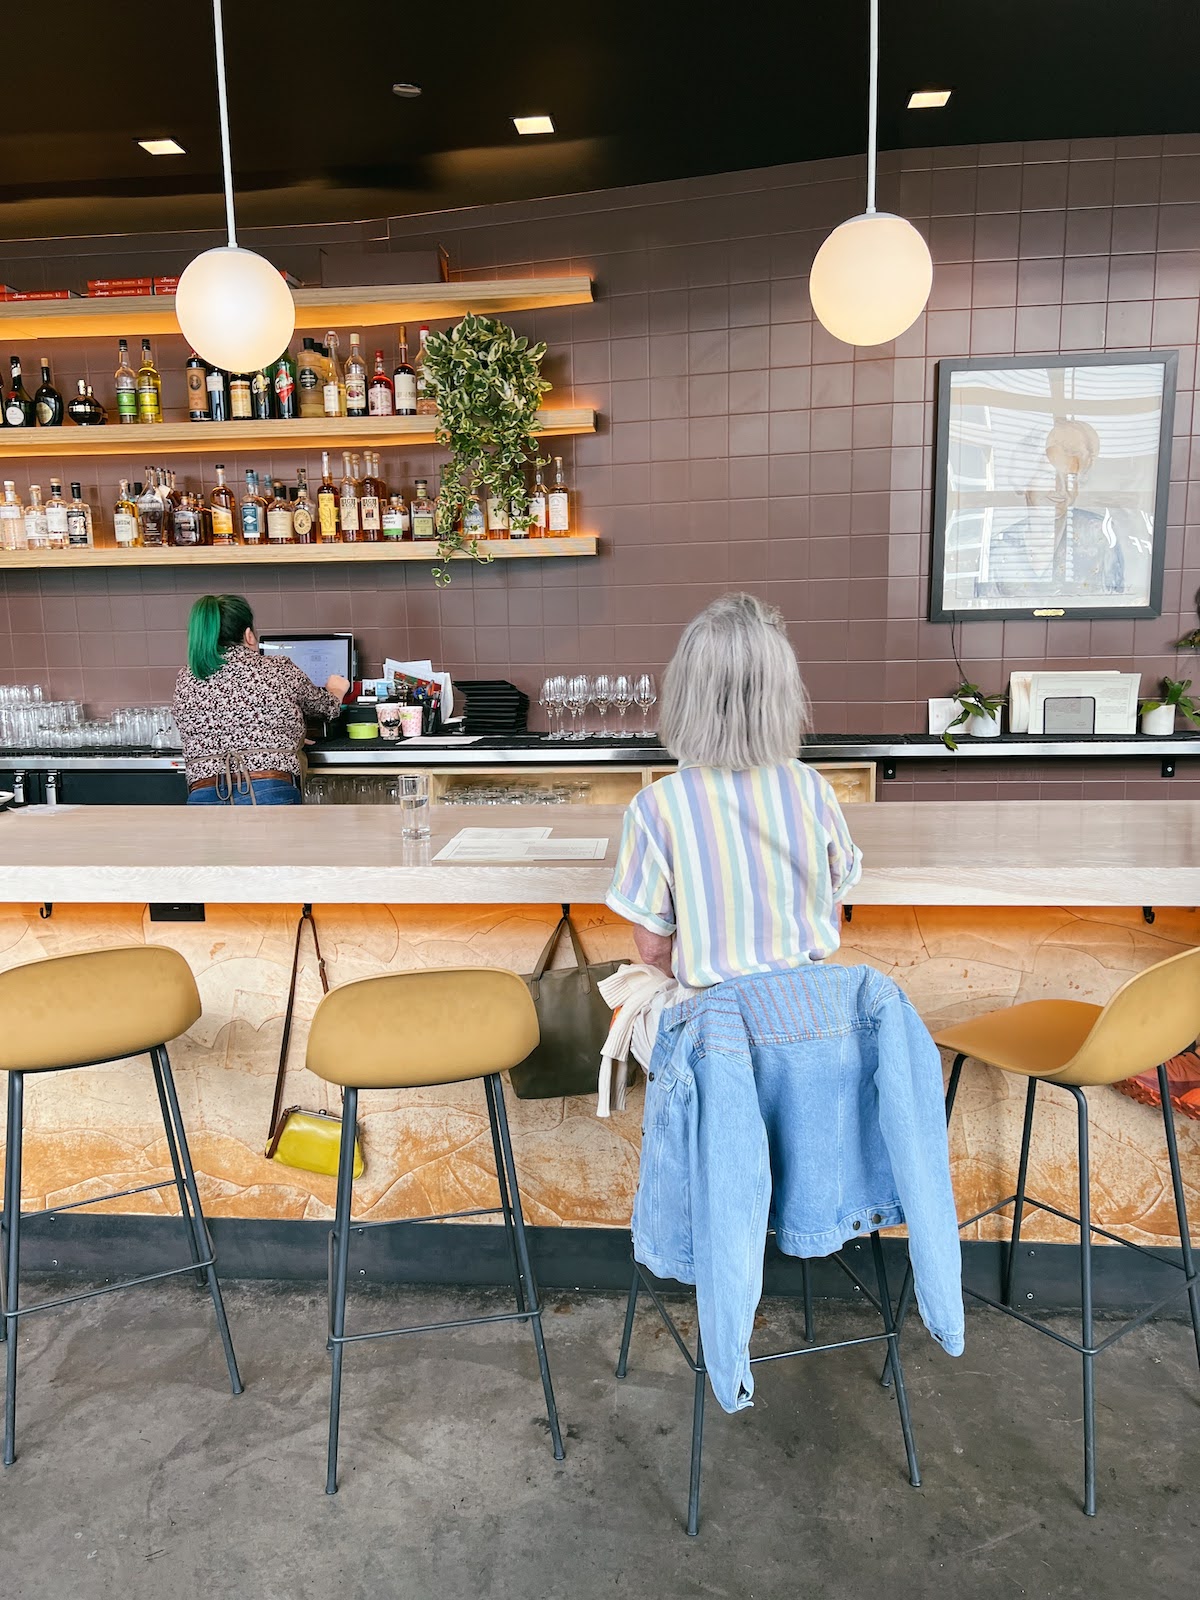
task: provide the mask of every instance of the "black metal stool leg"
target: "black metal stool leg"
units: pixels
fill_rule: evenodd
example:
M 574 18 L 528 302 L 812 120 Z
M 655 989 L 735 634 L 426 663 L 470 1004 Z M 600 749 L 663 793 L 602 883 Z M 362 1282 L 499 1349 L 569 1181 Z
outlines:
M 801 1268 L 804 1320 L 804 1338 L 807 1343 L 812 1343 L 814 1336 L 813 1301 L 812 1293 L 810 1262 L 808 1258 L 801 1258 Z
M 627 1302 L 623 1333 L 618 1361 L 615 1374 L 621 1380 L 627 1376 L 629 1352 L 640 1287 L 640 1275 L 636 1261 L 634 1260 L 631 1284 Z
M 326 1493 L 330 1495 L 337 1493 L 337 1459 L 344 1343 L 346 1293 L 351 1222 L 354 1151 L 357 1126 L 357 1089 L 347 1087 L 344 1092 L 334 1231 L 332 1236 L 333 1262 L 329 1290 L 329 1323 L 331 1339 L 331 1384 Z
M 705 1393 L 707 1377 L 701 1333 L 698 1326 L 695 1365 L 695 1383 L 687 1524 L 687 1532 L 691 1537 L 698 1534 Z
M 1028 1082 L 1012 1225 L 1003 1281 L 1002 1297 L 1005 1304 L 1011 1306 L 1015 1270 L 1024 1210 L 1032 1128 L 1038 1082 L 1037 1078 L 1030 1078 Z
M 511 1203 L 503 1161 L 492 1078 L 488 1076 L 484 1081 L 499 1193 L 509 1255 L 513 1273 L 516 1307 L 521 1313 L 527 1309 L 525 1287 L 521 1276 L 513 1226 Z
M 530 1318 L 544 1393 L 555 1460 L 563 1460 L 565 1455 L 544 1340 L 540 1299 L 532 1271 L 501 1080 L 497 1073 L 491 1076 L 504 1167 L 511 1199 L 516 1248 L 520 1271 L 530 1297 Z
M 191 1224 L 197 1242 L 203 1237 L 206 1246 L 205 1253 L 209 1263 L 204 1270 L 225 1355 L 232 1392 L 236 1396 L 244 1391 L 233 1347 L 218 1277 L 214 1263 L 190 1154 L 186 1134 L 168 1054 L 165 1048 L 158 1050 L 158 1066 L 175 1131 L 186 1193 L 190 1202 Z
M 1093 1294 L 1092 1289 L 1092 1243 L 1090 1193 L 1090 1169 L 1087 1100 L 1081 1089 L 1066 1085 L 1076 1101 L 1078 1131 L 1080 1250 L 1082 1374 L 1083 1378 L 1084 1473 L 1085 1480 L 1084 1509 L 1088 1516 L 1096 1515 L 1096 1479 Z
M 10 1467 L 15 1459 L 15 1426 L 17 1385 L 19 1257 L 23 1118 L 23 1072 L 9 1072 L 8 1077 L 6 1151 L 4 1206 L 6 1229 L 4 1318 L 7 1338 L 3 1454 L 3 1464 Z
M 873 1231 L 871 1237 L 874 1267 L 880 1300 L 880 1309 L 885 1331 L 888 1337 L 888 1362 L 894 1384 L 911 1483 L 914 1487 L 920 1487 L 921 1481 L 907 1396 L 898 1346 L 898 1332 L 893 1315 L 882 1247 L 878 1231 Z
M 151 1059 L 166 1141 L 173 1171 L 180 1211 L 187 1235 L 192 1261 L 197 1264 L 196 1282 L 203 1289 L 207 1284 L 205 1270 L 199 1265 L 205 1254 L 204 1245 L 198 1236 L 195 1221 L 192 1215 L 178 1152 L 178 1148 L 164 1085 L 158 1049 L 151 1051 Z
M 1198 1361 L 1200 1361 L 1200 1280 L 1197 1275 L 1189 1229 L 1184 1188 L 1181 1173 L 1173 1111 L 1169 1090 L 1169 1080 L 1165 1065 L 1159 1065 L 1158 1076 L 1164 1125 L 1184 1271 L 1187 1284 L 1194 1338 Z

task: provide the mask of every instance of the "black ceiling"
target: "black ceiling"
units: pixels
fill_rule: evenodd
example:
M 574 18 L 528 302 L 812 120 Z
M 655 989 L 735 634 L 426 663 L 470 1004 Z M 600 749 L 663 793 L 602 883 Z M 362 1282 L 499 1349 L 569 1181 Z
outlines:
M 857 152 L 864 147 L 867 0 L 640 0 L 608 0 L 575 8 L 464 0 L 417 8 L 389 0 L 224 0 L 235 176 L 244 224 L 333 221 L 599 188 Z M 21 95 L 10 71 L 0 135 L 0 238 L 215 226 L 222 218 L 209 0 L 46 1 L 9 9 L 4 22 L 4 56 L 29 68 Z M 881 0 L 881 148 L 1199 130 L 1200 6 L 1193 0 Z M 545 111 L 556 120 L 556 137 L 520 139 L 509 120 L 514 113 Z M 909 112 L 907 94 L 924 86 L 954 90 L 945 111 Z M 168 134 L 186 146 L 185 157 L 151 159 L 134 140 Z M 421 84 L 422 98 L 404 102 L 390 93 L 397 79 Z

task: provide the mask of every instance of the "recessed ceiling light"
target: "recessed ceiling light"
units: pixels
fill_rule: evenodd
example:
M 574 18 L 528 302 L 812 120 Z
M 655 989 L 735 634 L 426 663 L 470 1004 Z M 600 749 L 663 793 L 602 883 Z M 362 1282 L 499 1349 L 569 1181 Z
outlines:
M 947 104 L 951 94 L 951 90 L 927 90 L 911 93 L 908 103 L 908 109 L 942 108 Z
M 534 115 L 532 116 L 515 116 L 512 120 L 519 135 L 553 134 L 555 130 L 551 117 L 547 115 Z
M 397 82 L 392 85 L 393 94 L 402 98 L 418 98 L 422 92 L 421 87 L 415 84 L 406 82 Z
M 183 147 L 170 137 L 162 139 L 145 139 L 136 141 L 146 152 L 153 156 L 181 155 L 186 153 Z

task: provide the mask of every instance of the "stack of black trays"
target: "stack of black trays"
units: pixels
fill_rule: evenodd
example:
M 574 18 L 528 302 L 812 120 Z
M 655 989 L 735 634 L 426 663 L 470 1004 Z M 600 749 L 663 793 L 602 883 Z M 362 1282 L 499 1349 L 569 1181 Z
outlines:
M 465 733 L 469 735 L 500 735 L 525 733 L 530 702 L 527 695 L 505 680 L 482 680 L 466 681 L 455 679 L 455 686 L 466 699 Z

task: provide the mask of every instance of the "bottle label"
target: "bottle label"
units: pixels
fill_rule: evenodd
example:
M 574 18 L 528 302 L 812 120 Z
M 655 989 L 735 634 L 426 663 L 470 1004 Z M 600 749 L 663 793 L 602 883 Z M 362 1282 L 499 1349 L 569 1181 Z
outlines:
M 401 539 L 405 530 L 400 511 L 396 508 L 390 506 L 382 511 L 382 531 L 385 539 Z
M 119 419 L 123 422 L 136 420 L 138 413 L 138 401 L 136 389 L 132 386 L 117 389 L 117 407 Z
M 274 389 L 277 403 L 280 414 L 286 416 L 295 394 L 295 386 L 290 369 L 284 363 L 276 372 L 274 380 Z
M 346 380 L 346 404 L 348 414 L 354 416 L 367 414 L 367 394 L 365 377 L 353 377 Z
M 283 543 L 291 543 L 293 535 L 293 513 L 289 505 L 274 507 L 268 512 L 267 523 L 268 538 L 270 542 Z
M 229 544 L 234 542 L 233 516 L 230 508 L 214 505 L 211 509 L 213 536 L 214 543 Z
M 25 425 L 25 414 L 22 405 L 18 402 L 13 402 L 6 407 L 5 416 L 8 425 L 16 427 Z
M 261 371 L 255 374 L 251 382 L 253 414 L 258 420 L 269 420 L 271 413 L 271 396 L 273 388 L 273 381 L 266 373 Z
M 48 505 L 46 509 L 47 525 L 48 531 L 51 536 L 66 537 L 69 525 L 68 510 L 65 505 Z
M 341 404 L 340 397 L 340 388 L 337 382 L 332 381 L 326 383 L 323 388 L 324 411 L 326 416 L 335 417 L 339 416 Z
M 137 413 L 139 422 L 158 422 L 160 414 L 160 404 L 158 391 L 153 384 L 148 383 L 139 387 L 137 393 Z
M 529 508 L 531 519 L 531 527 L 539 531 L 544 531 L 547 525 L 547 501 L 544 493 L 535 493 L 530 497 Z
M 67 508 L 67 541 L 70 548 L 88 547 L 88 520 L 86 510 Z M 133 531 L 124 541 L 118 531 L 117 543 L 132 542 L 134 537 Z M 135 529 L 134 519 L 126 515 L 125 520 Z
M 351 493 L 342 495 L 340 505 L 342 530 L 344 535 L 348 536 L 353 533 L 357 533 L 359 529 L 359 499 Z
M 210 393 L 219 393 L 223 392 L 224 386 L 224 381 L 222 375 L 218 372 L 214 371 L 209 373 L 206 380 L 207 388 Z
M 261 540 L 263 531 L 262 507 L 252 504 L 246 504 L 241 507 L 241 518 L 242 534 L 244 542 L 257 542 Z
M 552 490 L 548 497 L 549 519 L 549 529 L 551 533 L 567 533 L 569 529 L 569 497 L 566 491 Z
M 377 496 L 371 495 L 364 495 L 360 503 L 361 519 L 361 525 L 364 532 L 371 532 L 378 533 L 381 528 L 381 521 L 380 502 Z
M 413 540 L 436 539 L 435 517 L 432 511 L 414 511 L 411 518 Z
M 132 545 L 136 542 L 137 528 L 135 517 L 127 512 L 117 512 L 114 517 L 114 533 L 118 545 Z M 75 527 L 71 526 L 69 541 L 73 546 L 78 542 L 75 536 Z M 69 518 L 70 523 L 74 524 L 84 520 L 77 517 Z M 86 537 L 82 542 L 86 543 Z
M 321 495 L 318 500 L 318 509 L 321 539 L 335 541 L 338 536 L 338 503 L 332 495 Z
M 484 537 L 486 531 L 482 509 L 475 503 L 468 507 L 463 520 L 463 527 L 464 533 L 467 537 L 476 539 Z
M 208 416 L 208 401 L 204 369 L 188 367 L 186 371 L 187 392 L 189 411 L 194 415 Z
M 194 512 L 190 510 L 177 510 L 174 519 L 174 542 L 177 547 L 191 547 L 200 545 L 200 536 L 198 520 Z
M 417 402 L 417 393 L 415 376 L 411 373 L 397 372 L 394 379 L 394 400 L 396 413 L 415 414 Z
M 54 415 L 54 408 L 52 403 L 46 400 L 41 400 L 36 403 L 36 417 L 38 426 L 51 426 Z
M 298 384 L 301 389 L 307 391 L 315 390 L 320 387 L 320 376 L 316 369 L 310 366 L 301 366 L 298 373 Z
M 499 533 L 507 533 L 509 528 L 508 509 L 503 500 L 490 499 L 487 504 L 487 524 L 489 533 L 494 529 Z
M 310 506 L 306 504 L 297 504 L 292 514 L 292 527 L 295 538 L 306 541 L 310 538 L 313 528 L 313 519 Z
M 234 379 L 230 385 L 231 415 L 233 419 L 248 419 L 252 416 L 251 387 L 248 379 Z
M 385 384 L 381 383 L 370 388 L 368 395 L 369 414 L 373 416 L 388 416 L 393 414 L 392 392 Z

